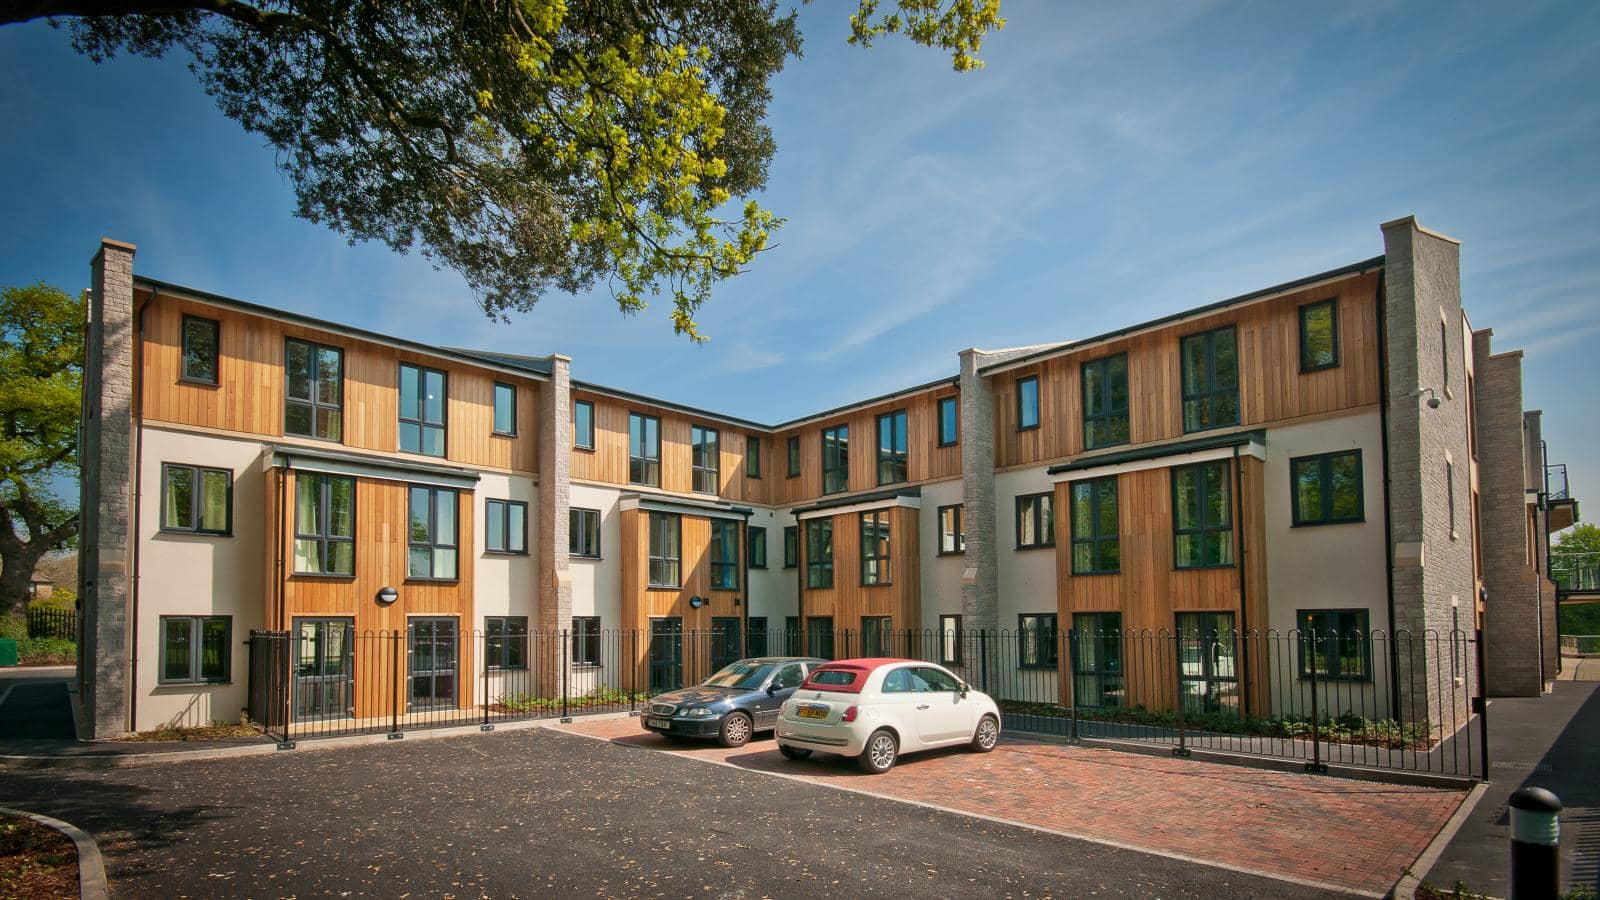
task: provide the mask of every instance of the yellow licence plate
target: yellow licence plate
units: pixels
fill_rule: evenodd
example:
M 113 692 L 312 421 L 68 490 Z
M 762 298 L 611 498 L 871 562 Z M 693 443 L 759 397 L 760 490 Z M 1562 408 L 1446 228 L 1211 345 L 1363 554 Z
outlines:
M 803 706 L 798 711 L 798 717 L 802 718 L 823 719 L 827 717 L 828 711 L 828 707 L 816 706 Z

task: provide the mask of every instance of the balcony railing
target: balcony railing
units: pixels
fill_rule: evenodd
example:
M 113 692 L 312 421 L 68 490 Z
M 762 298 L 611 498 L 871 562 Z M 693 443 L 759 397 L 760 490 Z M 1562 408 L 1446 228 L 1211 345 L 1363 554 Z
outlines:
M 1547 500 L 1566 500 L 1571 498 L 1568 479 L 1567 465 L 1563 463 L 1545 465 L 1545 477 Z
M 1589 592 L 1600 592 L 1600 552 L 1556 551 L 1551 552 L 1551 575 L 1560 593 Z

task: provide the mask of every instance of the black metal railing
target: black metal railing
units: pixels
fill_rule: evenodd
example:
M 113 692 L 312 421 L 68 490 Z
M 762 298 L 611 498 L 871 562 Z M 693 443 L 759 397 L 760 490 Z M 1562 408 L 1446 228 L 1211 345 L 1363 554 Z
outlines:
M 691 630 L 662 625 L 646 630 L 456 633 L 448 621 L 400 632 L 356 632 L 345 623 L 323 620 L 294 632 L 253 632 L 250 637 L 250 718 L 283 744 L 314 737 L 413 730 L 609 712 L 638 712 L 654 694 L 702 682 L 726 662 L 745 657 L 790 654 L 837 658 L 891 656 L 941 663 L 996 700 L 1010 732 L 1159 745 L 1183 756 L 1196 749 L 1302 762 L 1313 772 L 1334 764 L 1480 778 L 1487 770 L 1483 707 L 1478 691 L 1479 643 L 1467 632 L 1386 635 L 1383 631 L 1155 632 L 1024 630 L 913 631 L 857 630 L 746 633 L 721 629 Z
M 1600 552 L 1553 550 L 1550 555 L 1550 577 L 1557 584 L 1558 593 L 1600 592 Z
M 28 637 L 32 639 L 55 639 L 73 641 L 77 641 L 77 614 L 71 610 L 44 608 L 29 608 L 26 613 Z

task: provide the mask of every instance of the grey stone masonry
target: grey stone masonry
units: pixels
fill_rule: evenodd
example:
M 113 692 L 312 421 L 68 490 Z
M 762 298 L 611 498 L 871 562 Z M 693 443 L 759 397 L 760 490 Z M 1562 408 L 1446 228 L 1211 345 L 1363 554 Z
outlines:
M 570 627 L 572 606 L 569 533 L 570 490 L 569 453 L 572 443 L 572 422 L 570 358 L 562 355 L 552 355 L 550 380 L 539 390 L 539 470 L 537 532 L 538 597 L 535 609 L 536 629 L 549 633 Z M 544 696 L 552 696 L 559 687 L 559 661 L 546 652 L 545 662 L 535 674 Z
M 1491 696 L 1536 696 L 1543 691 L 1540 580 L 1536 568 L 1530 524 L 1530 497 L 1526 491 L 1521 352 L 1492 354 L 1492 332 L 1483 329 L 1474 333 L 1475 377 L 1473 394 L 1479 466 L 1482 576 L 1487 593 L 1484 614 L 1486 687 Z
M 965 546 L 962 582 L 962 605 L 963 625 L 970 633 L 982 629 L 993 631 L 998 628 L 998 557 L 995 500 L 993 399 L 989 383 L 978 370 L 990 357 L 982 351 L 968 348 L 960 353 L 959 402 L 961 455 L 963 475 L 963 526 Z
M 1412 216 L 1382 225 L 1385 242 L 1385 328 L 1391 520 L 1395 566 L 1391 574 L 1394 594 L 1394 632 L 1400 712 L 1407 720 L 1448 727 L 1463 721 L 1476 679 L 1473 652 L 1450 641 L 1457 630 L 1470 634 L 1475 626 L 1476 590 L 1472 544 L 1472 492 L 1467 403 L 1464 317 L 1460 301 L 1459 242 L 1421 227 Z
M 133 285 L 134 246 L 105 238 L 91 265 L 81 419 L 81 496 L 86 499 L 81 510 L 79 589 L 83 619 L 82 638 L 78 648 L 79 737 L 98 739 L 116 737 L 129 731 L 131 657 L 129 631 L 133 587 L 131 505 L 135 461 L 133 407 L 135 320 Z

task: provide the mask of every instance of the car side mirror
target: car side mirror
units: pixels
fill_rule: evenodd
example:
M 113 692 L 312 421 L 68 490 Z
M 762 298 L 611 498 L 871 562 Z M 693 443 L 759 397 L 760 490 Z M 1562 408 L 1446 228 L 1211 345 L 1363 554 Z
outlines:
M 769 683 L 766 688 L 766 693 L 770 696 L 774 695 L 780 687 L 775 683 Z
M 966 697 L 971 689 L 969 685 L 963 681 L 958 684 L 958 689 L 959 693 L 962 697 Z

